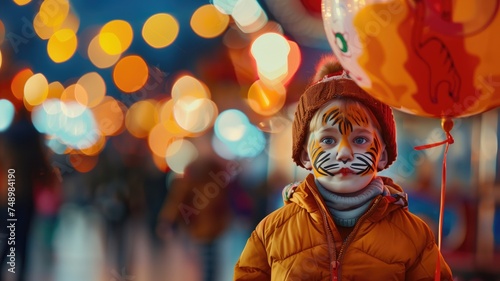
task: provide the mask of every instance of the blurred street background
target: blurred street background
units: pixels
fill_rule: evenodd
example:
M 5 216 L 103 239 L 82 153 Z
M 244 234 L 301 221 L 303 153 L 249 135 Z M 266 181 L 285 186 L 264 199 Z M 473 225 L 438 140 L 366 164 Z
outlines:
M 306 171 L 295 166 L 291 158 L 291 123 L 298 98 L 309 83 L 319 58 L 332 52 L 326 38 L 321 16 L 321 0 L 212 0 L 159 1 L 151 0 L 0 0 L 0 222 L 1 262 L 0 280 L 67 281 L 165 281 L 232 280 L 233 268 L 252 230 L 261 219 L 282 205 L 281 191 L 285 185 L 305 178 Z M 446 202 L 444 213 L 442 252 L 458 280 L 500 280 L 500 206 L 499 109 L 494 109 L 478 115 L 456 119 L 452 134 L 455 140 L 448 151 Z M 381 174 L 391 177 L 409 193 L 409 209 L 425 220 L 438 236 L 439 207 L 444 146 L 418 151 L 413 147 L 444 140 L 445 136 L 438 119 L 421 117 L 395 111 L 399 144 L 397 161 Z M 8 217 L 9 207 L 15 210 L 15 273 L 9 272 Z M 8 194 L 10 174 L 15 176 L 15 202 Z

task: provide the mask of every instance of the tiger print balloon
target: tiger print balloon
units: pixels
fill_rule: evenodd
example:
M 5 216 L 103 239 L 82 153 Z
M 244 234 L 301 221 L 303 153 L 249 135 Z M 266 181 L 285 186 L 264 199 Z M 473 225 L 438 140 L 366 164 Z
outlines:
M 500 58 L 498 54 L 500 47 L 500 34 L 499 0 L 472 1 L 464 0 L 447 1 L 441 0 L 371 0 L 363 1 L 349 0 L 343 1 L 323 0 L 322 5 L 323 22 L 328 40 L 335 55 L 357 84 L 374 97 L 396 109 L 419 116 L 442 118 L 453 118 L 470 116 L 500 106 Z

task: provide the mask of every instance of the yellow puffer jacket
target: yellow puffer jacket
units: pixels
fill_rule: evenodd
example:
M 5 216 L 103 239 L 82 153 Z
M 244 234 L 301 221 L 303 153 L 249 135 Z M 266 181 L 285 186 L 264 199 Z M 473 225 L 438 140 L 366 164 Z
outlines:
M 403 190 L 388 178 L 381 178 L 393 195 L 385 196 L 380 195 L 375 198 L 368 210 L 359 220 L 351 233 L 344 243 L 315 185 L 313 174 L 309 176 L 299 185 L 286 205 L 270 214 L 260 222 L 251 235 L 235 267 L 234 280 L 367 280 L 374 281 L 405 280 L 434 280 L 437 257 L 440 256 L 441 280 L 452 280 L 451 271 L 439 252 L 435 243 L 434 237 L 428 226 L 418 217 L 410 213 L 402 202 L 406 203 L 406 198 L 396 195 Z

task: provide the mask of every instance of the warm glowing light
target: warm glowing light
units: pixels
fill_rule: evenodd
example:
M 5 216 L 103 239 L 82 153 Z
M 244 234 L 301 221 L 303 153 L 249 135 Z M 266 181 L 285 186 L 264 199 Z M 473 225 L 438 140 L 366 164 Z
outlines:
M 64 90 L 64 86 L 59 82 L 58 81 L 54 81 L 48 85 L 48 92 L 47 99 L 52 99 L 52 98 L 56 99 L 60 99 L 61 96 Z
M 159 112 L 160 122 L 164 127 L 167 131 L 178 137 L 181 137 L 188 136 L 190 133 L 182 128 L 177 122 L 175 119 L 174 114 L 174 107 L 175 101 L 172 99 L 166 102 L 162 105 L 161 106 Z
M 32 76 L 26 81 L 24 89 L 24 98 L 29 105 L 34 106 L 38 105 L 44 102 L 48 95 L 49 90 L 47 78 L 41 73 L 37 73 Z
M 148 139 L 148 143 L 149 147 L 154 154 L 160 157 L 165 157 L 168 147 L 172 142 L 179 138 L 173 134 L 169 131 L 161 124 L 156 124 L 149 133 Z
M 188 96 L 196 98 L 210 98 L 211 95 L 207 86 L 199 80 L 193 77 L 188 75 L 184 75 L 175 81 L 174 85 L 172 87 L 171 95 L 174 100 L 184 97 Z
M 126 93 L 131 93 L 137 91 L 143 87 L 147 81 L 149 73 L 148 67 L 145 61 L 140 57 L 136 55 L 131 55 L 123 58 L 118 61 L 114 68 L 113 73 L 113 78 L 114 82 L 119 89 Z
M 100 31 L 99 35 L 99 43 L 102 49 L 107 53 L 111 55 L 117 55 L 122 53 L 126 51 L 129 47 L 132 41 L 133 37 L 133 31 L 131 25 L 127 22 L 123 20 L 113 20 L 104 25 Z
M 78 80 L 77 84 L 81 86 L 85 89 L 85 93 L 87 94 L 87 104 L 84 104 L 88 107 L 91 108 L 97 105 L 101 102 L 104 97 L 106 93 L 106 87 L 105 82 L 101 76 L 96 72 L 91 72 L 84 75 Z
M 13 2 L 20 6 L 23 6 L 31 2 L 31 0 L 13 0 Z
M 33 27 L 36 33 L 41 39 L 46 40 L 50 38 L 54 33 L 56 31 L 53 27 L 47 26 L 47 25 L 43 23 L 42 17 L 40 13 L 37 13 L 34 18 L 33 21 Z
M 126 114 L 125 125 L 128 131 L 134 136 L 138 138 L 144 138 L 148 136 L 149 132 L 157 123 L 156 101 L 150 100 L 143 100 L 135 103 L 131 106 Z
M 256 62 L 260 79 L 263 80 L 280 82 L 288 73 L 288 55 L 290 51 L 290 46 L 287 40 L 280 34 L 271 32 L 260 35 L 252 44 L 251 53 Z
M 179 33 L 179 25 L 176 19 L 172 15 L 164 13 L 159 13 L 154 15 L 147 19 L 143 26 L 142 31 L 142 35 L 147 44 L 154 48 L 161 48 L 166 47 L 173 43 L 177 37 Z
M 83 107 L 87 107 L 88 101 L 89 103 L 89 98 L 88 94 L 86 90 L 82 85 L 78 84 L 73 84 L 68 86 L 68 87 L 64 89 L 61 95 L 60 100 L 64 102 L 76 102 L 83 106 Z
M 96 142 L 89 147 L 80 149 L 80 152 L 85 155 L 90 156 L 98 155 L 104 148 L 106 143 L 106 137 L 103 135 L 98 133 Z
M 26 81 L 32 76 L 33 76 L 33 73 L 31 69 L 26 68 L 18 72 L 14 77 L 11 84 L 11 89 L 14 96 L 19 100 L 23 100 L 24 94 L 24 89 Z
M 166 162 L 165 155 L 159 156 L 153 153 L 152 155 L 152 159 L 155 165 L 158 169 L 160 171 L 165 173 L 169 171 L 169 168 Z
M 234 7 L 238 1 L 239 0 L 213 0 L 212 2 L 215 8 L 217 8 L 220 12 L 228 15 L 232 14 Z
M 286 84 L 291 81 L 292 78 L 296 73 L 301 63 L 301 54 L 300 49 L 297 43 L 289 40 L 287 42 L 289 43 L 290 47 L 290 52 L 288 56 L 288 69 L 286 77 L 284 77 L 281 81 L 281 83 Z
M 215 103 L 209 99 L 205 98 L 195 98 L 189 96 L 183 97 L 177 100 L 174 105 L 174 117 L 176 121 L 183 129 L 192 133 L 200 133 L 210 128 L 214 123 L 218 112 Z
M 171 169 L 173 171 L 179 174 L 183 174 L 186 167 L 195 160 L 196 160 L 199 154 L 198 150 L 193 143 L 185 139 L 181 139 L 175 141 L 168 147 L 166 155 L 166 160 L 167 164 Z
M 232 16 L 235 21 L 237 25 L 242 31 L 246 33 L 250 33 L 255 32 L 259 30 L 266 24 L 268 20 L 267 16 L 260 5 L 256 0 L 239 0 L 235 5 L 232 12 Z
M 1 70 L 2 62 L 2 53 L 0 49 L 0 68 Z M 1 44 L 1 43 L 0 42 L 0 44 Z
M 94 115 L 96 122 L 97 128 L 103 135 L 108 136 L 114 136 L 120 134 L 124 129 L 125 113 L 127 109 L 125 105 L 119 101 L 109 96 L 105 96 L 101 103 L 91 109 Z
M 68 60 L 72 57 L 76 50 L 77 46 L 77 39 L 76 35 L 74 31 L 70 29 L 62 29 L 55 32 L 50 38 L 47 45 L 47 51 L 49 56 L 54 62 L 59 63 L 64 62 Z
M 33 21 L 33 27 L 37 35 L 42 39 L 46 40 L 48 39 L 53 35 L 55 31 L 53 27 L 47 26 L 47 25 L 43 23 L 42 17 L 40 13 L 37 13 L 34 18 Z
M 81 173 L 86 173 L 90 171 L 96 166 L 98 161 L 98 157 L 94 155 L 92 156 L 82 154 L 78 153 L 70 153 L 69 157 L 69 161 L 71 164 L 75 169 L 76 170 Z
M 286 91 L 284 87 L 279 87 L 279 85 L 274 88 L 269 87 L 265 85 L 262 81 L 258 80 L 252 84 L 248 91 L 248 103 L 252 109 L 252 110 L 261 115 L 267 116 L 272 115 L 276 113 L 282 108 L 285 103 L 286 97 Z
M 0 132 L 2 132 L 8 129 L 12 123 L 15 113 L 15 109 L 12 103 L 9 101 L 5 99 L 0 99 Z
M 55 26 L 49 26 L 44 23 L 42 19 L 43 17 L 41 13 L 37 13 L 33 20 L 33 27 L 37 35 L 42 39 L 46 40 L 50 38 L 56 31 L 63 29 L 68 29 L 72 30 L 76 34 L 78 30 L 80 22 L 78 17 L 71 13 L 68 14 L 65 19 L 62 23 Z
M 44 25 L 50 27 L 54 27 L 62 24 L 65 20 L 68 15 L 70 8 L 70 3 L 66 0 L 44 0 L 41 5 L 38 13 L 40 18 Z
M 105 52 L 101 47 L 99 43 L 99 37 L 97 36 L 93 38 L 89 44 L 88 48 L 87 53 L 91 62 L 97 67 L 103 69 L 103 68 L 107 68 L 113 66 L 120 58 L 120 54 L 115 55 L 111 55 Z
M 228 25 L 229 21 L 229 16 L 220 12 L 217 8 L 210 4 L 206 4 L 198 8 L 192 15 L 190 23 L 191 27 L 195 33 L 201 37 L 206 38 L 213 38 L 218 36 L 225 31 Z

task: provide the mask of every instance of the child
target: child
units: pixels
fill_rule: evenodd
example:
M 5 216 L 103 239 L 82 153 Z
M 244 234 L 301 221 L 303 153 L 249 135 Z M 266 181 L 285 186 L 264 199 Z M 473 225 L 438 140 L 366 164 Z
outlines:
M 285 190 L 285 206 L 272 213 L 262 220 L 251 235 L 235 267 L 234 280 L 434 280 L 435 270 L 439 267 L 441 280 L 452 280 L 452 273 L 436 246 L 434 237 L 428 226 L 420 219 L 408 211 L 406 193 L 389 178 L 377 176 L 377 172 L 389 167 L 396 159 L 397 151 L 396 135 L 394 118 L 390 107 L 374 99 L 360 88 L 332 57 L 321 62 L 313 84 L 301 96 L 293 123 L 293 147 L 292 158 L 297 165 L 312 171 L 303 182 L 288 186 Z M 441 263 L 437 267 L 438 257 Z

